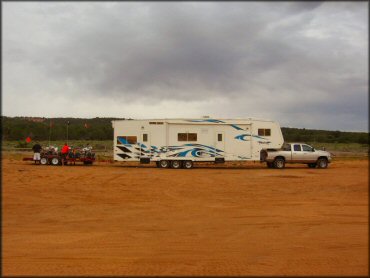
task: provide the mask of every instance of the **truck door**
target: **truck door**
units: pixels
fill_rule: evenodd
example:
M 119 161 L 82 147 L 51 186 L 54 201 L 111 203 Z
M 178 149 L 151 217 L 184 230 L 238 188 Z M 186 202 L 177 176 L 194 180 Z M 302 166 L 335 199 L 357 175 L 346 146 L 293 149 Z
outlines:
M 301 147 L 301 145 L 299 144 L 293 144 L 292 149 L 292 161 L 297 162 L 301 161 L 302 159 L 303 161 L 303 153 Z
M 302 144 L 302 148 L 303 158 L 305 162 L 316 162 L 317 158 L 316 154 L 315 154 L 314 150 L 311 146 L 304 144 Z
M 217 149 L 216 152 L 215 157 L 223 157 L 226 155 L 224 154 L 225 148 L 225 135 L 223 131 L 216 131 L 215 134 L 215 148 Z

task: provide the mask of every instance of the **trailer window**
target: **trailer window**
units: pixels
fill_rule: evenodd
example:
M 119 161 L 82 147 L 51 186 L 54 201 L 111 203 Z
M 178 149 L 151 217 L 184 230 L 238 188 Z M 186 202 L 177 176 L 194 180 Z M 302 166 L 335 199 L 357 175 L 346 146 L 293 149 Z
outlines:
M 143 142 L 148 142 L 148 134 L 143 134 Z
M 219 142 L 223 140 L 222 138 L 222 134 L 218 134 L 218 140 Z
M 137 136 L 117 136 L 117 144 L 133 144 L 137 143 Z
M 271 129 L 258 129 L 258 135 L 261 136 L 271 136 Z
M 178 133 L 178 141 L 197 141 L 197 133 Z
M 197 133 L 188 133 L 188 141 L 197 141 Z
M 187 133 L 178 133 L 178 141 L 187 141 Z
M 127 136 L 127 141 L 129 144 L 133 144 L 137 143 L 137 136 Z

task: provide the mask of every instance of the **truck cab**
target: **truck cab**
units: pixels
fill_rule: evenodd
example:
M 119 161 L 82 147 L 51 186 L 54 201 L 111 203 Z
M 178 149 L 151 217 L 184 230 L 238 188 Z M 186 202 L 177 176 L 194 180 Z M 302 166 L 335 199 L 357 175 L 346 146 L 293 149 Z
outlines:
M 331 161 L 332 160 L 331 155 L 329 152 L 318 150 L 307 144 L 303 143 L 285 143 L 281 150 L 265 150 L 261 151 L 261 161 L 267 163 L 268 168 L 284 168 L 286 163 L 300 163 L 307 164 L 311 168 L 326 168 Z

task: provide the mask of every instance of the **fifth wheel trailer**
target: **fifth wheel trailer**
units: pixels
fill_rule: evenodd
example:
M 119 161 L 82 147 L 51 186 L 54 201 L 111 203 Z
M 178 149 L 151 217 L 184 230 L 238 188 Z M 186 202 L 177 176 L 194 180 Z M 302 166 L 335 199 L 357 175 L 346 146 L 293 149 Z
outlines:
M 144 163 L 156 162 L 157 166 L 163 168 L 169 167 L 176 168 L 192 168 L 194 162 L 210 162 L 221 163 L 227 161 L 259 161 L 261 149 L 280 149 L 284 141 L 280 126 L 276 121 L 249 118 L 245 119 L 216 119 L 202 118 L 200 119 L 153 119 L 131 120 L 116 120 L 112 121 L 114 132 L 114 161 L 136 161 Z

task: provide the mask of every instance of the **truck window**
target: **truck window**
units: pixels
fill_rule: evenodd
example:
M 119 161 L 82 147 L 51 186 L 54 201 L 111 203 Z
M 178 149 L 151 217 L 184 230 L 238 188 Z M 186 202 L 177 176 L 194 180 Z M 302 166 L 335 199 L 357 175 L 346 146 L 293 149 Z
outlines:
M 312 152 L 312 147 L 311 147 L 307 145 L 302 145 L 302 147 L 303 151 L 310 152 Z
M 301 146 L 299 144 L 295 144 L 294 147 L 294 151 L 301 151 Z
M 291 145 L 290 144 L 286 144 L 285 146 L 284 144 L 283 150 L 286 151 L 291 151 Z

